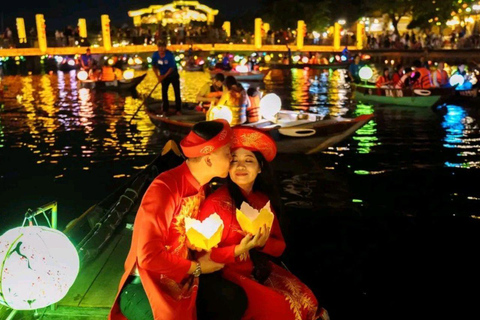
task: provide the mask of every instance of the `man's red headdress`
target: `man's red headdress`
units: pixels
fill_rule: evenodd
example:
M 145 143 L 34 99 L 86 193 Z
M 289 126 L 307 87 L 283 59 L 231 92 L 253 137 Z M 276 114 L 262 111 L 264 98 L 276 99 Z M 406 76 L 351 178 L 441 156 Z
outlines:
M 231 142 L 232 130 L 229 124 L 226 120 L 220 119 L 214 120 L 214 121 L 222 123 L 223 127 L 221 131 L 215 136 L 209 140 L 206 140 L 198 135 L 192 130 L 180 143 L 182 150 L 186 157 L 193 158 L 203 156 L 211 153 L 217 149 L 222 147 Z

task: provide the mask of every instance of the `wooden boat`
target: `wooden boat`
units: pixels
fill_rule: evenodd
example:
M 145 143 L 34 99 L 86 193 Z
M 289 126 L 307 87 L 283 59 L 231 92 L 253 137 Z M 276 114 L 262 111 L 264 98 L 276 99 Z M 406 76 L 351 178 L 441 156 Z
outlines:
M 138 84 L 146 77 L 146 73 L 139 76 L 137 76 L 131 79 L 126 79 L 110 81 L 105 81 L 97 80 L 99 81 L 89 80 L 79 80 L 82 87 L 87 88 L 100 90 L 111 91 L 124 91 L 131 90 L 135 89 Z
M 455 91 L 454 95 L 446 99 L 445 103 L 460 103 L 460 104 L 476 102 L 480 101 L 480 87 L 476 86 L 475 86 L 470 89 L 466 90 L 455 90 Z
M 204 65 L 190 65 L 192 66 L 186 65 L 184 68 L 185 71 L 195 72 L 199 71 L 203 71 L 204 69 Z
M 66 296 L 52 308 L 48 307 L 38 311 L 46 319 L 77 319 L 100 320 L 106 319 L 116 295 L 120 279 L 124 272 L 124 263 L 129 250 L 132 234 L 132 225 L 143 195 L 153 179 L 160 173 L 177 166 L 182 163 L 183 159 L 176 144 L 170 141 L 165 146 L 161 154 L 143 170 L 131 178 L 123 185 L 98 204 L 93 206 L 68 224 L 64 232 L 76 247 L 80 260 L 80 272 Z M 14 319 L 34 319 L 32 311 L 19 311 Z M 5 315 L 0 308 L 0 319 L 6 319 Z
M 313 154 L 324 150 L 340 142 L 345 139 L 373 118 L 373 115 L 363 115 L 353 119 L 341 118 L 342 117 L 327 119 L 322 115 L 298 111 L 282 110 L 277 115 L 276 121 L 262 120 L 261 121 L 244 125 L 255 127 L 269 132 L 277 143 L 278 152 L 287 154 L 296 153 Z M 147 104 L 147 113 L 152 121 L 165 135 L 170 137 L 178 142 L 190 131 L 194 124 L 205 119 L 205 113 L 192 110 L 182 110 L 183 115 L 163 116 L 158 115 L 154 110 L 161 110 L 161 103 L 157 103 Z
M 306 68 L 313 69 L 344 69 L 348 68 L 349 64 L 350 63 L 337 63 L 325 64 L 295 63 L 290 64 L 276 63 L 269 63 L 268 66 L 273 69 L 302 69 Z
M 234 76 L 236 80 L 241 81 L 263 81 L 263 80 L 267 74 L 268 74 L 269 70 L 256 71 L 242 72 L 238 72 L 233 70 L 231 71 L 227 71 L 216 69 L 210 71 L 210 73 L 212 77 L 216 75 L 217 73 L 221 73 L 225 75 L 225 77 L 228 76 Z
M 455 94 L 455 88 L 440 88 L 418 89 L 406 89 L 384 88 L 379 88 L 373 85 L 351 84 L 354 91 L 353 98 L 360 102 L 370 103 L 384 105 L 394 105 L 418 107 L 431 107 L 442 102 Z

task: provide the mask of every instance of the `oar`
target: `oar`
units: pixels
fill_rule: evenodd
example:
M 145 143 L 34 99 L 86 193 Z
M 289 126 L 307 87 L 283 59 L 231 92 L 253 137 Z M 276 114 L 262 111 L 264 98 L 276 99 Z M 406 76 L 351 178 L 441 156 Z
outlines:
M 134 114 L 131 118 L 129 122 L 128 123 L 130 126 L 131 122 L 139 111 L 145 104 L 145 103 L 152 94 L 156 88 L 160 83 L 161 82 L 157 82 L 157 83 L 146 98 L 144 99 L 143 103 L 139 106 Z

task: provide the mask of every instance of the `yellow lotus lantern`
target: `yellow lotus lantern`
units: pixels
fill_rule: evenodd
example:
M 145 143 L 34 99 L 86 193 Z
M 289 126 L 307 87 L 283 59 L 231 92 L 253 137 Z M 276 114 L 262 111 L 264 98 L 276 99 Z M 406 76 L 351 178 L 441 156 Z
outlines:
M 214 247 L 221 241 L 222 234 L 224 227 L 223 221 L 217 213 L 214 213 L 202 221 L 195 219 L 187 217 L 185 219 L 185 225 L 186 235 L 191 244 L 197 247 L 207 251 L 211 250 Z
M 240 208 L 236 210 L 236 217 L 243 231 L 244 231 L 253 235 L 258 233 L 259 229 L 265 224 L 267 228 L 271 228 L 274 218 L 270 205 L 270 200 L 262 209 L 258 210 L 255 209 L 245 202 L 243 202 Z

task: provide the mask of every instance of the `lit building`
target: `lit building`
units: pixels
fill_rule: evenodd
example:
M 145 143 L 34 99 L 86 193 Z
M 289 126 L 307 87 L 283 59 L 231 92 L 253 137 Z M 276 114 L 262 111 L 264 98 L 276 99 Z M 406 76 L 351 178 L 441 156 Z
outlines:
M 134 25 L 139 26 L 143 24 L 161 24 L 164 26 L 168 24 L 182 24 L 184 25 L 194 21 L 199 22 L 205 22 L 209 25 L 213 24 L 215 16 L 218 14 L 218 10 L 213 9 L 196 1 L 173 1 L 172 3 L 164 5 L 153 5 L 146 8 L 131 11 L 127 12 L 129 16 L 133 18 Z

